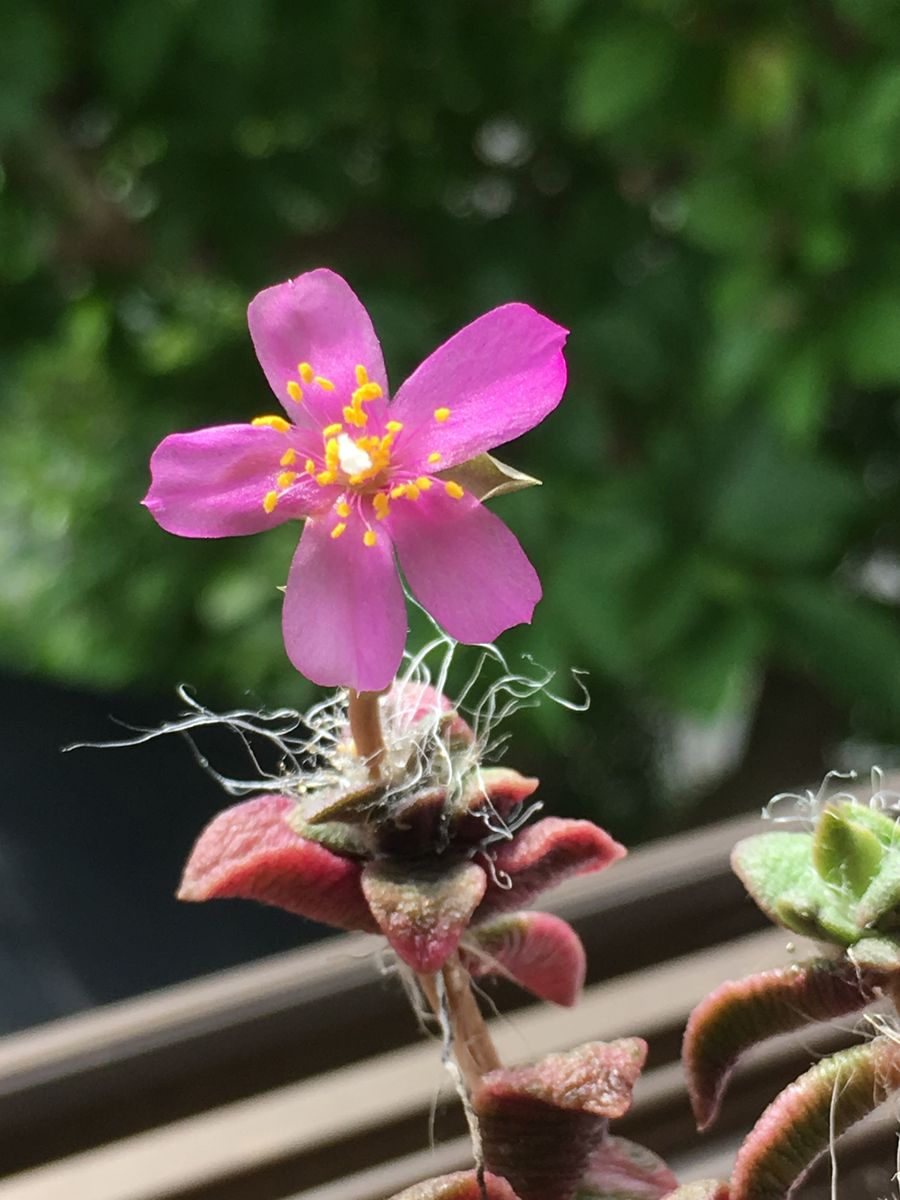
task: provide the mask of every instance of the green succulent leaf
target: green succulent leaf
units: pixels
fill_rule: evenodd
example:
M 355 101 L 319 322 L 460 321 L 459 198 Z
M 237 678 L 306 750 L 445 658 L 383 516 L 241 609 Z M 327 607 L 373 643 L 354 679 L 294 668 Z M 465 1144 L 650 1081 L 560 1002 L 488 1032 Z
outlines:
M 813 887 L 797 890 L 776 900 L 774 909 L 778 922 L 790 929 L 803 935 L 847 946 L 856 941 L 860 935 L 860 931 L 853 918 L 849 903 L 823 883 L 817 888 Z
M 827 883 L 840 890 L 848 890 L 857 898 L 863 894 L 880 868 L 885 855 L 884 847 L 874 832 L 854 820 L 850 806 L 836 805 L 825 808 L 818 820 L 813 838 L 812 859 L 819 876 Z
M 900 848 L 900 825 L 894 818 L 879 810 L 865 804 L 845 803 L 842 807 L 852 820 L 855 825 L 864 827 L 873 833 L 885 848 Z
M 900 1048 L 892 1038 L 884 1036 L 825 1058 L 783 1091 L 762 1115 L 738 1152 L 731 1183 L 731 1200 L 785 1200 L 818 1159 L 828 1150 L 834 1136 L 839 1136 L 900 1089 Z
M 874 926 L 880 929 L 895 928 L 900 926 L 900 852 L 896 851 L 888 854 L 881 869 L 861 896 L 856 912 L 856 920 L 859 928 L 868 928 Z
M 900 971 L 900 940 L 887 936 L 873 936 L 862 938 L 847 950 L 847 957 L 856 969 L 889 972 Z

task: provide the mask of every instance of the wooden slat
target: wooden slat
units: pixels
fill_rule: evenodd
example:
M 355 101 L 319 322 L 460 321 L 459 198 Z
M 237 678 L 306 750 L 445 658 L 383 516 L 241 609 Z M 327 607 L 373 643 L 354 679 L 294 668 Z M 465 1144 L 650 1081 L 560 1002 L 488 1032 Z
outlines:
M 179 1195 L 237 1173 L 249 1173 L 270 1162 L 314 1152 L 325 1153 L 327 1146 L 410 1113 L 426 1113 L 437 1092 L 445 1086 L 434 1045 L 426 1042 L 191 1118 L 0 1182 L 0 1200 L 69 1200 L 74 1193 L 96 1200 L 148 1200 Z M 534 1006 L 518 1014 L 513 1022 L 495 1021 L 492 1029 L 503 1061 L 516 1062 L 597 1037 L 614 1038 L 639 1028 L 643 1034 L 682 1021 L 685 1013 L 724 977 L 739 976 L 785 958 L 785 936 L 778 931 L 766 931 L 741 940 L 712 957 L 705 952 L 590 989 L 579 1006 L 562 1018 L 547 1006 Z

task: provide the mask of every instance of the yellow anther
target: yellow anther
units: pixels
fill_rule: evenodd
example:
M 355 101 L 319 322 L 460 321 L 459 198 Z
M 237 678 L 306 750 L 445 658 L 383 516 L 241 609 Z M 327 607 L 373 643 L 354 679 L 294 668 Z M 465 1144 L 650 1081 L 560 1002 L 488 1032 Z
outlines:
M 445 491 L 451 498 L 460 499 L 464 496 L 464 489 L 457 483 L 453 481 L 447 481 L 445 484 Z
M 345 518 L 350 515 L 350 507 L 348 503 L 342 500 L 335 505 L 335 510 L 340 517 Z
M 344 533 L 346 529 L 346 525 L 344 522 L 340 522 L 333 527 L 330 536 L 334 539 L 336 539 Z
M 377 534 L 371 530 L 366 530 L 363 536 L 363 542 L 366 547 L 373 547 L 377 542 Z
M 313 381 L 322 389 L 328 391 L 333 391 L 335 386 L 333 382 L 326 378 L 319 375 L 315 376 Z
M 390 502 L 388 494 L 384 492 L 377 492 L 373 498 L 373 505 L 377 520 L 382 520 L 387 516 Z
M 381 387 L 375 382 L 367 382 L 353 391 L 351 398 L 354 407 L 359 408 L 362 404 L 381 397 L 383 394 Z
M 331 437 L 326 443 L 325 448 L 325 460 L 326 466 L 331 472 L 335 472 L 339 469 L 340 463 L 340 452 L 338 438 Z
M 287 390 L 288 394 L 293 401 L 297 403 L 301 403 L 303 399 L 303 393 L 299 384 L 296 381 L 292 380 L 287 383 Z
M 296 459 L 296 450 L 290 448 L 280 457 L 280 466 L 288 466 L 293 465 Z
M 416 484 L 412 483 L 406 484 L 405 498 L 411 501 L 414 501 L 418 499 L 420 495 L 420 490 Z
M 427 460 L 428 464 L 435 464 L 441 461 L 442 456 L 440 452 L 433 452 L 428 455 Z
M 327 438 L 332 437 L 342 432 L 343 427 L 341 423 L 334 423 L 327 426 L 323 429 L 323 437 Z
M 277 415 L 267 415 L 254 418 L 251 422 L 252 426 L 257 427 L 269 427 L 279 432 L 287 432 L 291 427 L 290 423 L 282 417 Z
M 334 483 L 336 479 L 336 476 L 334 472 L 329 470 L 324 470 L 317 473 L 315 477 L 317 483 L 323 486 Z
M 450 409 L 446 407 L 439 407 L 434 412 L 434 419 L 440 423 L 446 422 L 449 418 L 451 414 Z
M 314 376 L 313 370 L 310 364 L 306 362 L 300 362 L 297 367 L 298 373 L 303 381 L 308 384 L 313 382 Z
M 362 410 L 349 406 L 344 406 L 343 411 L 344 421 L 359 428 L 365 427 L 368 420 L 368 415 Z
M 298 473 L 294 471 L 285 471 L 278 475 L 276 482 L 278 487 L 282 489 L 285 489 L 291 486 L 298 477 Z
M 429 490 L 432 486 L 432 481 L 429 477 L 421 476 L 416 479 L 415 483 L 418 488 L 423 491 Z
M 386 428 L 390 433 L 398 433 L 404 428 L 403 423 L 395 420 L 387 421 Z
M 316 471 L 316 466 L 312 458 L 307 458 L 305 461 L 304 468 L 307 473 L 311 475 L 314 475 Z
M 267 492 L 263 501 L 263 507 L 267 514 L 271 514 L 275 508 L 278 502 L 278 493 L 274 490 Z
M 358 385 L 361 386 L 365 385 L 368 381 L 368 375 L 365 366 L 361 365 L 356 365 L 355 370 L 355 377 Z
M 407 485 L 401 484 L 392 489 L 390 493 L 390 499 L 397 499 L 405 496 L 407 491 Z

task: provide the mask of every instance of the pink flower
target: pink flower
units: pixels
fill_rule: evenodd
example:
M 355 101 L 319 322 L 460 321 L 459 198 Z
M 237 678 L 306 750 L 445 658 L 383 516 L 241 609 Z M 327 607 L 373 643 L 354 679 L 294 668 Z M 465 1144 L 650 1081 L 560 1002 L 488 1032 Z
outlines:
M 218 537 L 258 532 L 290 519 L 307 519 L 289 574 L 283 613 L 284 640 L 296 668 L 318 684 L 377 691 L 389 685 L 401 659 L 407 628 L 404 597 L 393 553 L 415 597 L 455 640 L 467 643 L 490 642 L 510 626 L 529 621 L 542 590 L 535 571 L 510 529 L 451 477 L 453 468 L 531 429 L 559 403 L 567 377 L 562 351 L 567 332 L 523 303 L 494 308 L 451 338 L 417 369 L 390 400 L 380 347 L 366 310 L 343 279 L 322 268 L 261 292 L 249 305 L 249 325 L 256 352 L 269 383 L 288 414 L 166 437 L 151 457 L 152 485 L 144 502 L 163 529 L 185 537 Z

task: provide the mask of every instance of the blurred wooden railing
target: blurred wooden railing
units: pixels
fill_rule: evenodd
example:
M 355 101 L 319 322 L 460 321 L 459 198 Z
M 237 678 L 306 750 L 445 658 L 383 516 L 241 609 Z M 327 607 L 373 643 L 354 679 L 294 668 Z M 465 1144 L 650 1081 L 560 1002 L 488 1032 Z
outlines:
M 468 1164 L 469 1153 L 460 1112 L 440 1067 L 438 1046 L 419 1031 L 399 982 L 381 960 L 379 938 L 351 935 L 11 1036 L 0 1042 L 0 1200 L 379 1200 L 420 1179 Z M 825 1027 L 776 1042 L 754 1054 L 739 1075 L 714 1134 L 699 1138 L 691 1121 L 677 1059 L 683 1025 L 690 1008 L 719 982 L 802 956 L 808 949 L 767 926 L 727 866 L 734 841 L 761 826 L 752 816 L 650 845 L 599 876 L 571 881 L 544 904 L 573 922 L 585 942 L 589 961 L 588 986 L 582 1003 L 572 1011 L 531 1004 L 509 984 L 491 991 L 504 1015 L 493 1020 L 493 1031 L 505 1061 L 521 1060 L 591 1039 L 640 1034 L 650 1041 L 650 1058 L 631 1113 L 616 1129 L 662 1152 L 683 1178 L 726 1175 L 737 1142 L 773 1095 L 816 1056 L 850 1036 Z M 893 1114 L 878 1117 L 839 1155 L 841 1200 L 887 1196 L 894 1167 Z M 804 1200 L 825 1200 L 831 1189 L 824 1169 L 802 1193 Z

